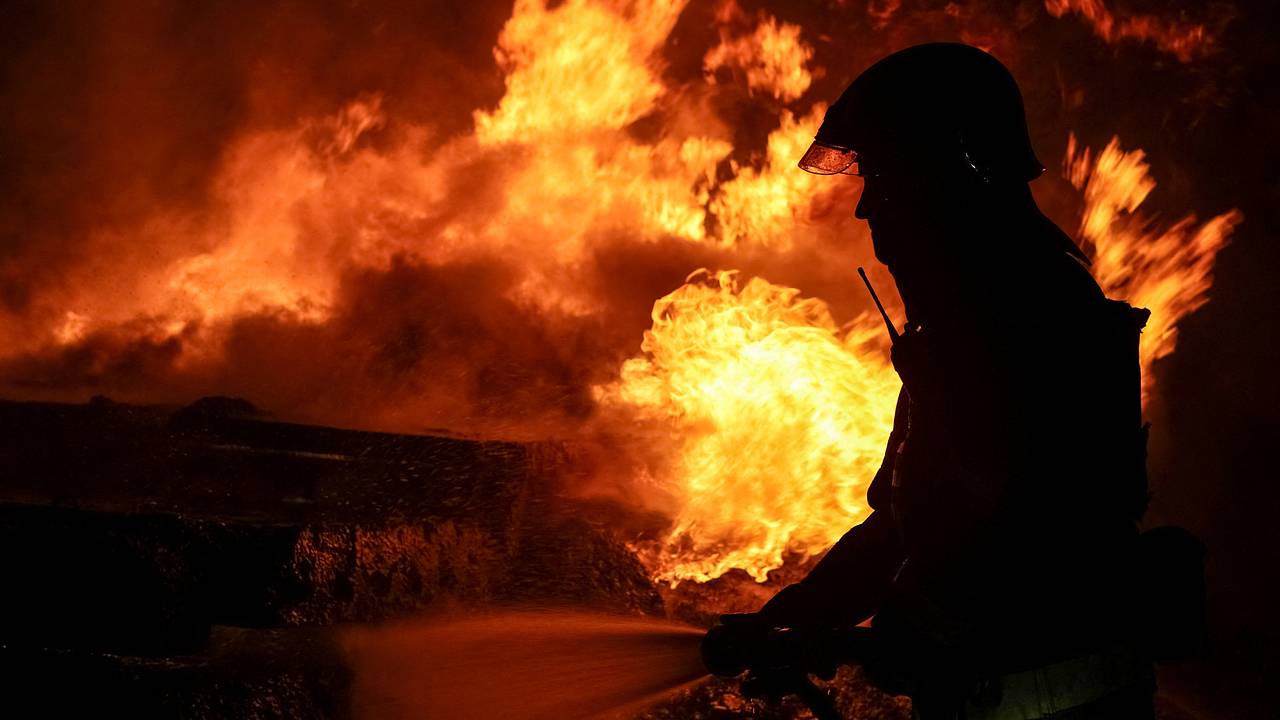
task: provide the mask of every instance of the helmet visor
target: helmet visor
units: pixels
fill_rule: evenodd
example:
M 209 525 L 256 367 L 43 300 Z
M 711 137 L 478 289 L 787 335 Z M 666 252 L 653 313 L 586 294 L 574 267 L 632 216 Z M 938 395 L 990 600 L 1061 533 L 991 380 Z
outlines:
M 858 155 L 855 151 L 837 146 L 824 144 L 814 141 L 799 162 L 799 167 L 807 172 L 820 175 L 847 174 L 858 175 L 857 159 Z

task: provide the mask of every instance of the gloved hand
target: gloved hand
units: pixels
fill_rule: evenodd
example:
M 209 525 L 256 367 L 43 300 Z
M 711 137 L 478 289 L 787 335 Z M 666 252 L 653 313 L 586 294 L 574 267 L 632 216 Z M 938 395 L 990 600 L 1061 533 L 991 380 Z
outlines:
M 793 674 L 813 674 L 823 679 L 832 679 L 840 665 L 850 661 L 849 631 L 838 632 L 833 628 L 796 629 L 775 627 L 759 613 L 722 615 L 720 624 L 711 630 L 703 641 L 703 660 L 709 671 L 718 676 L 733 677 L 749 669 L 758 680 L 785 670 Z M 762 680 L 764 687 L 770 683 Z
M 839 665 L 848 661 L 854 648 L 849 641 L 859 637 L 829 628 L 819 631 L 775 627 L 759 613 L 722 615 L 720 624 L 710 630 L 702 642 L 703 663 L 711 673 L 720 677 L 735 677 L 746 672 L 740 683 L 740 691 L 747 698 L 776 700 L 788 695 L 798 695 L 819 720 L 841 720 L 841 716 L 826 692 L 811 681 L 809 674 L 816 674 L 825 679 L 832 679 Z
M 759 613 L 722 614 L 719 624 L 711 629 L 703 639 L 701 651 L 703 664 L 711 674 L 721 677 L 735 677 L 755 665 L 764 651 L 771 627 Z

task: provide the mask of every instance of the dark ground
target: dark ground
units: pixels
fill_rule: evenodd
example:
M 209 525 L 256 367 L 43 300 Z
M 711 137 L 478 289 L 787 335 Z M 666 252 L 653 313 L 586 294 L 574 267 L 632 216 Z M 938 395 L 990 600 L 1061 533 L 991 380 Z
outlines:
M 142 717 L 221 718 L 350 717 L 353 671 L 333 630 L 350 625 L 460 608 L 485 610 L 527 606 L 589 608 L 599 612 L 675 617 L 701 626 L 723 610 L 749 609 L 766 590 L 741 577 L 659 593 L 630 553 L 611 535 L 606 514 L 578 512 L 556 497 L 554 480 L 569 460 L 564 447 L 358 432 L 264 421 L 243 401 L 207 399 L 183 409 L 128 406 L 101 400 L 83 406 L 0 402 L 0 562 L 7 590 L 0 597 L 0 668 L 9 684 L 8 708 L 39 707 L 41 717 L 110 711 Z M 1161 719 L 1268 718 L 1270 694 L 1257 657 L 1240 652 L 1162 670 Z M 803 717 L 797 700 L 777 705 L 742 699 L 732 683 L 713 681 L 682 692 L 645 713 L 645 720 Z M 851 669 L 829 686 L 849 718 L 906 720 L 906 702 L 875 692 Z

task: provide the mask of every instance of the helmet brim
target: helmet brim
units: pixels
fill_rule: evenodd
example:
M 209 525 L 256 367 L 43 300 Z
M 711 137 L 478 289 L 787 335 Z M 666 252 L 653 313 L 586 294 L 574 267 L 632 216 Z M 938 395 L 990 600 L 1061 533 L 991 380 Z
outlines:
M 820 175 L 849 174 L 858 175 L 857 160 L 858 154 L 853 150 L 830 144 L 814 141 L 800 160 L 798 166 L 807 172 Z

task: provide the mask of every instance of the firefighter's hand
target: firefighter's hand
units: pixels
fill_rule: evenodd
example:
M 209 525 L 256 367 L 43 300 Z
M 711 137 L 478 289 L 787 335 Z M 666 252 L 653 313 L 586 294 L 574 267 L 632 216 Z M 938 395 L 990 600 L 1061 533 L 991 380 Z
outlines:
M 704 666 L 714 675 L 721 677 L 734 677 L 755 665 L 766 644 L 769 628 L 760 615 L 755 613 L 721 615 L 720 623 L 708 631 L 702 642 L 701 653 Z

